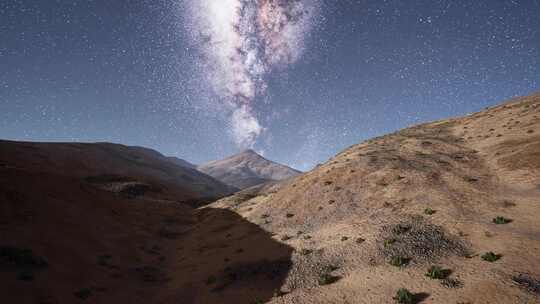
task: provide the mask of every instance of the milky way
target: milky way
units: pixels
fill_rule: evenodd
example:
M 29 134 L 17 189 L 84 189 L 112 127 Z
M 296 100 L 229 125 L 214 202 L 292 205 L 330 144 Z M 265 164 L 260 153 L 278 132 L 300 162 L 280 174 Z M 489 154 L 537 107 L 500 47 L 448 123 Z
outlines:
M 187 20 L 190 33 L 203 55 L 200 60 L 206 77 L 221 98 L 230 119 L 230 130 L 234 140 L 239 147 L 252 147 L 264 129 L 257 118 L 254 103 L 258 96 L 263 95 L 267 89 L 266 76 L 274 70 L 283 70 L 298 60 L 305 50 L 306 38 L 314 25 L 319 6 L 316 1 L 298 0 L 198 0 L 191 3 Z

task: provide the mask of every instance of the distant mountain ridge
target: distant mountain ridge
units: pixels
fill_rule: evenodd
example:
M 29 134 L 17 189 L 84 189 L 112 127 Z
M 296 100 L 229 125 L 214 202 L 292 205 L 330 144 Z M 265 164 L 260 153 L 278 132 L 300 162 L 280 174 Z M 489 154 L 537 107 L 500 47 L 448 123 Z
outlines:
M 167 157 L 167 159 L 173 163 L 182 167 L 193 169 L 196 169 L 196 165 L 193 164 L 183 159 L 176 157 Z
M 197 166 L 198 170 L 213 177 L 218 180 L 224 183 L 237 188 L 243 189 L 269 181 L 281 180 L 293 177 L 302 173 L 302 172 L 281 164 L 271 161 L 256 153 L 255 151 L 249 149 L 237 154 L 233 155 L 222 160 L 211 161 L 207 163 Z

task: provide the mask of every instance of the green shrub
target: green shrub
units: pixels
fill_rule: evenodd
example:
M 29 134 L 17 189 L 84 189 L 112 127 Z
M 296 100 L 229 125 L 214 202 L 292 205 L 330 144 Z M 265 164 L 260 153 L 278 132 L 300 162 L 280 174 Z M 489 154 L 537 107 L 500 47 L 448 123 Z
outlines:
M 499 224 L 506 224 L 511 222 L 513 220 L 500 216 L 495 217 L 492 221 L 494 222 L 492 223 Z
M 430 278 L 433 279 L 443 279 L 445 278 L 448 271 L 438 266 L 431 266 L 425 275 Z
M 390 239 L 386 239 L 384 242 L 384 247 L 387 248 L 394 244 L 396 241 L 396 239 L 392 239 L 394 238 Z
M 338 281 L 340 277 L 336 276 L 334 276 L 328 273 L 323 273 L 325 274 L 321 274 L 318 281 L 319 285 L 328 285 L 334 283 Z
M 430 208 L 426 208 L 424 211 L 424 214 L 429 215 L 433 215 L 436 211 Z
M 395 298 L 394 296 L 394 300 L 398 303 L 403 304 L 413 304 L 414 302 L 414 295 L 408 290 L 404 288 L 400 288 L 397 292 Z
M 408 261 L 409 260 L 401 256 L 392 256 L 390 259 L 389 264 L 393 266 L 400 267 L 406 265 Z
M 501 255 L 493 253 L 494 252 L 488 252 L 484 254 L 480 257 L 485 261 L 492 262 L 494 262 L 500 259 L 501 257 Z

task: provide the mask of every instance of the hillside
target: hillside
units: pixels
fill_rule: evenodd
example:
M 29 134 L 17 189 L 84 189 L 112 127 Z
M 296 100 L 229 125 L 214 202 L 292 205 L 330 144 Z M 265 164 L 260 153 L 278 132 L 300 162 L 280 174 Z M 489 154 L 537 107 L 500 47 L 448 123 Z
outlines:
M 191 179 L 174 174 L 182 169 L 165 159 L 163 164 L 155 151 L 108 144 L 44 144 L 1 142 L 0 147 L 0 269 L 0 298 L 7 303 L 242 303 L 395 303 L 394 297 L 399 288 L 407 288 L 413 295 L 412 303 L 540 303 L 540 94 L 510 101 L 475 114 L 415 126 L 352 146 L 313 170 L 293 178 L 260 184 L 201 207 L 203 193 L 183 184 Z
M 196 169 L 196 165 L 193 164 L 183 159 L 182 159 L 175 157 L 167 157 L 168 160 L 180 166 L 193 169 Z
M 294 248 L 292 268 L 281 290 L 286 294 L 272 299 L 271 303 L 392 303 L 398 288 L 406 288 L 414 294 L 414 302 L 433 303 L 540 303 L 540 93 L 528 97 L 516 99 L 468 116 L 418 125 L 350 147 L 315 169 L 287 182 L 261 190 L 245 191 L 211 204 L 211 208 L 225 208 L 233 211 L 272 234 L 275 239 Z M 441 266 L 435 280 L 425 275 L 431 266 Z M 492 263 L 484 259 L 498 259 Z
M 192 207 L 207 203 L 229 193 L 233 189 L 198 171 L 175 165 L 158 152 L 149 149 L 104 143 L 94 144 L 64 143 L 39 143 L 0 141 L 0 283 L 3 287 L 0 291 L 2 303 L 77 303 L 86 298 L 92 303 L 147 303 L 159 293 L 169 278 L 165 272 L 167 253 L 182 235 L 193 228 L 194 223 L 212 216 L 212 212 L 197 214 Z M 242 230 L 242 220 L 226 212 L 219 211 L 223 222 L 232 221 Z
M 238 154 L 229 157 L 222 160 L 212 161 L 197 167 L 197 169 L 221 181 L 226 184 L 233 186 L 240 189 L 244 189 L 255 185 L 270 181 L 283 180 L 300 174 L 301 172 L 286 166 L 268 160 L 263 157 L 252 150 L 246 150 Z

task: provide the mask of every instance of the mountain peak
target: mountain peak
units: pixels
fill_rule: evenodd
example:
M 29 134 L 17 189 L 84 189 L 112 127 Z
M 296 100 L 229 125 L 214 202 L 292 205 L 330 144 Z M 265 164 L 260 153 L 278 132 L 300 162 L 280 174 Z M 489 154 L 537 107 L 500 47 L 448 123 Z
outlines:
M 233 155 L 221 160 L 212 161 L 197 167 L 197 169 L 225 183 L 241 189 L 246 188 L 269 181 L 286 179 L 300 174 L 301 172 L 284 165 L 268 160 L 253 150 L 251 149 L 246 149 L 237 154 Z
M 260 157 L 260 154 L 259 154 L 252 149 L 246 149 L 237 154 L 241 154 L 239 155 L 243 154 L 254 155 L 259 155 Z

